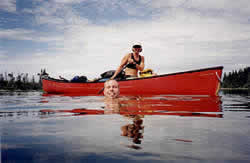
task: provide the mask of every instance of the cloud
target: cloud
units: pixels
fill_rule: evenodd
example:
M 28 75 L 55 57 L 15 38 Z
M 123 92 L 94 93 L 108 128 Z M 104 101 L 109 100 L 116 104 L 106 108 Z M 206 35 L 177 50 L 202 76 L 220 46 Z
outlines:
M 0 38 L 3 39 L 7 39 L 22 40 L 29 40 L 32 38 L 27 36 L 28 35 L 32 35 L 30 34 L 34 33 L 34 31 L 22 29 L 1 29 L 0 32 Z
M 70 1 L 66 0 L 62 1 L 58 1 L 54 0 L 49 2 L 44 2 L 36 6 L 32 11 L 34 15 L 34 25 L 46 25 L 49 29 L 50 30 L 63 32 L 64 30 L 68 28 L 68 25 L 72 25 L 77 24 L 84 22 L 84 23 L 88 24 L 88 20 L 84 18 L 79 19 L 78 18 L 76 22 L 75 17 L 79 17 L 79 13 L 75 12 L 72 7 L 72 4 L 76 4 L 81 2 L 83 1 Z
M 247 9 L 249 5 L 244 1 L 239 1 L 239 4 L 233 1 L 213 1 L 205 2 L 182 0 L 184 1 L 137 1 L 131 2 L 107 0 L 103 1 L 98 1 L 94 0 L 90 1 L 82 0 L 75 1 L 67 0 L 61 1 L 53 0 L 55 1 L 42 2 L 32 10 L 35 20 L 33 25 L 42 26 L 47 24 L 49 33 L 43 32 L 35 29 L 29 30 L 20 28 L 16 29 L 0 30 L 0 38 L 18 40 L 27 40 L 48 43 L 49 50 L 33 52 L 32 55 L 26 58 L 22 56 L 10 60 L 8 64 L 25 67 L 24 69 L 38 71 L 42 68 L 48 68 L 51 74 L 56 76 L 62 74 L 70 77 L 74 74 L 86 74 L 92 77 L 96 77 L 105 70 L 116 69 L 125 53 L 129 53 L 134 42 L 140 42 L 143 46 L 143 51 L 146 61 L 146 67 L 153 68 L 156 72 L 160 74 L 213 66 L 224 65 L 227 71 L 234 67 L 241 65 L 248 65 L 246 57 L 249 53 L 249 49 L 247 45 L 250 39 L 250 25 L 247 23 L 242 23 L 248 13 Z M 93 10 L 95 14 L 95 18 L 89 16 L 89 9 Z M 235 14 L 231 13 L 242 7 L 242 12 Z M 106 15 L 106 11 L 117 17 L 113 18 L 111 15 Z M 238 58 L 236 62 L 232 61 L 232 58 Z
M 241 46 L 242 42 L 233 42 L 233 40 L 242 40 L 247 39 L 247 35 L 241 35 L 241 31 L 248 26 L 239 26 L 232 34 L 230 29 L 225 28 L 230 24 L 219 23 L 209 24 L 198 23 L 204 21 L 197 19 L 195 24 L 186 25 L 184 30 L 182 21 L 177 21 L 173 24 L 170 22 L 142 22 L 134 21 L 108 25 L 104 26 L 79 24 L 70 26 L 64 32 L 63 38 L 56 40 L 56 52 L 40 52 L 32 57 L 20 59 L 15 64 L 27 65 L 27 60 L 34 65 L 38 65 L 46 67 L 51 75 L 56 77 L 60 74 L 70 78 L 77 74 L 84 74 L 91 78 L 98 77 L 104 70 L 114 69 L 119 65 L 120 61 L 124 54 L 129 52 L 133 42 L 141 42 L 143 46 L 146 59 L 146 67 L 151 67 L 158 73 L 167 73 L 187 70 L 224 64 L 226 59 L 232 60 L 235 57 L 240 58 L 239 53 L 243 54 L 247 53 L 246 49 L 250 49 L 246 46 Z M 203 31 L 208 28 L 210 31 Z M 231 62 L 228 64 L 232 65 L 235 64 Z
M 237 1 L 231 0 L 222 0 L 218 1 L 214 0 L 203 2 L 204 1 L 195 0 L 190 3 L 190 7 L 196 8 L 200 8 L 201 10 L 205 10 L 205 11 L 209 9 L 210 10 L 221 10 L 219 9 L 226 11 L 238 11 L 238 13 L 250 13 L 250 10 L 247 10 L 250 8 L 250 4 L 249 4 L 248 0 L 240 0 L 236 2 Z
M 219 0 L 221 1 L 213 0 L 208 1 L 192 0 L 178 0 L 180 1 L 172 0 L 159 0 L 150 2 L 148 1 L 140 0 L 141 3 L 145 3 L 149 6 L 153 8 L 184 8 L 197 9 L 201 12 L 202 10 L 203 12 L 214 11 L 218 10 L 229 11 L 238 10 L 238 13 L 244 12 L 245 13 L 250 13 L 250 10 L 248 10 L 250 7 L 248 0 L 240 0 L 236 2 L 237 1 L 231 0 Z
M 74 3 L 79 3 L 87 1 L 88 0 L 52 0 L 56 3 L 61 3 L 65 4 Z
M 1 0 L 0 6 L 0 10 L 1 10 L 9 12 L 16 12 L 16 0 Z
M 8 54 L 6 50 L 3 50 L 1 49 L 5 49 L 4 48 L 0 46 L 0 64 L 4 63 L 2 64 L 4 64 L 6 59 L 8 58 Z
M 7 58 L 7 56 L 4 51 L 0 51 L 0 60 L 6 58 Z M 3 53 L 3 54 L 2 55 L 2 53 Z
M 43 33 L 38 33 L 38 32 L 34 30 L 30 30 L 18 28 L 14 28 L 16 29 L 0 29 L 0 38 L 2 39 L 15 40 L 26 41 L 43 42 L 50 42 L 54 41 L 61 40 L 64 38 L 59 36 L 53 36 L 49 34 Z
M 157 0 L 159 1 L 146 2 L 147 6 L 151 8 L 152 8 L 152 17 L 158 17 L 164 15 L 168 15 L 170 19 L 171 17 L 173 20 L 177 14 L 177 17 L 180 11 L 185 11 L 189 13 L 186 17 L 186 18 L 190 18 L 188 15 L 191 14 L 199 16 L 205 19 L 210 17 L 215 18 L 220 18 L 224 20 L 233 21 L 236 23 L 248 23 L 249 25 L 249 20 L 248 18 L 250 14 L 250 5 L 248 1 L 246 0 L 235 1 L 233 0 L 223 0 L 219 1 L 213 0 L 209 1 L 191 0 L 182 0 L 178 1 L 172 0 L 164 1 L 166 0 Z M 140 1 L 145 3 L 145 2 L 142 0 Z
M 21 10 L 23 11 L 21 12 L 29 14 L 34 14 L 34 11 L 32 9 L 28 8 L 25 8 Z

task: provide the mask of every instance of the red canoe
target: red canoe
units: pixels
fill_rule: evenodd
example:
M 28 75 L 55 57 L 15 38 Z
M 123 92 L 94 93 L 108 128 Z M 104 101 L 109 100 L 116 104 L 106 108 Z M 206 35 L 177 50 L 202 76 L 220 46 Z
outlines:
M 220 86 L 220 81 L 222 74 L 223 67 L 221 66 L 219 67 L 215 67 L 196 70 L 190 71 L 167 74 L 154 76 L 150 77 L 138 78 L 126 80 L 122 80 L 118 81 L 120 86 L 120 95 L 158 95 L 162 94 L 183 95 L 198 95 L 217 96 Z M 43 90 L 48 93 L 59 94 L 67 94 L 90 95 L 97 95 L 104 86 L 104 82 L 97 82 L 75 83 L 67 82 L 60 80 L 47 77 L 43 77 L 42 80 L 43 86 Z

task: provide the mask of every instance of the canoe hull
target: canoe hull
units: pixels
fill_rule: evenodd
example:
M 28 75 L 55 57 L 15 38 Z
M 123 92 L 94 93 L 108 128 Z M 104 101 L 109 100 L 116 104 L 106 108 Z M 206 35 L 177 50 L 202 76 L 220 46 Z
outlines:
M 118 81 L 120 86 L 120 95 L 158 95 L 162 94 L 185 95 L 200 95 L 217 96 L 220 85 L 220 80 L 222 73 L 223 67 L 213 67 L 209 68 L 197 70 L 182 72 L 170 74 L 160 75 L 152 77 L 140 78 L 128 80 Z M 93 95 L 99 95 L 98 92 L 104 87 L 104 82 L 73 83 L 65 82 L 59 80 L 42 78 L 43 86 L 43 90 L 48 93 L 63 94 Z

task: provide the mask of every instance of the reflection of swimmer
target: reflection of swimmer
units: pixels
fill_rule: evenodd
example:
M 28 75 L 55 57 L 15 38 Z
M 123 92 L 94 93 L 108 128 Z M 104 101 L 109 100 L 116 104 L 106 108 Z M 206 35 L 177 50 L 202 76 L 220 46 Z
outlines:
M 121 105 L 119 102 L 119 99 L 114 99 L 110 100 L 106 100 L 104 101 L 105 105 L 104 110 L 104 114 L 118 114 L 120 113 L 120 109 Z
M 132 124 L 128 124 L 121 127 L 121 132 L 122 130 L 121 136 L 126 136 L 132 139 L 134 144 L 141 144 L 141 140 L 143 137 L 143 132 L 144 126 L 142 126 L 143 122 L 143 121 L 139 115 L 134 115 L 132 116 L 133 118 L 133 122 Z M 141 148 L 135 145 L 129 145 L 131 146 L 127 146 L 135 149 L 139 149 Z

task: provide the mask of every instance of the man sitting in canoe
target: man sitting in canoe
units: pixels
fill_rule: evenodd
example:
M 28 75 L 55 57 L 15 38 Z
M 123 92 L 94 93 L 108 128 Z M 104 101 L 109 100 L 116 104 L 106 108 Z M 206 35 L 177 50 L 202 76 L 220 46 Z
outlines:
M 114 79 L 125 67 L 125 74 L 127 78 L 130 77 L 137 77 L 138 75 L 138 71 L 140 70 L 141 72 L 144 68 L 144 56 L 142 56 L 138 53 L 142 52 L 142 46 L 137 44 L 135 45 L 133 45 L 132 49 L 133 53 L 129 53 L 124 56 L 119 67 L 117 69 L 114 74 L 111 78 L 112 79 Z

